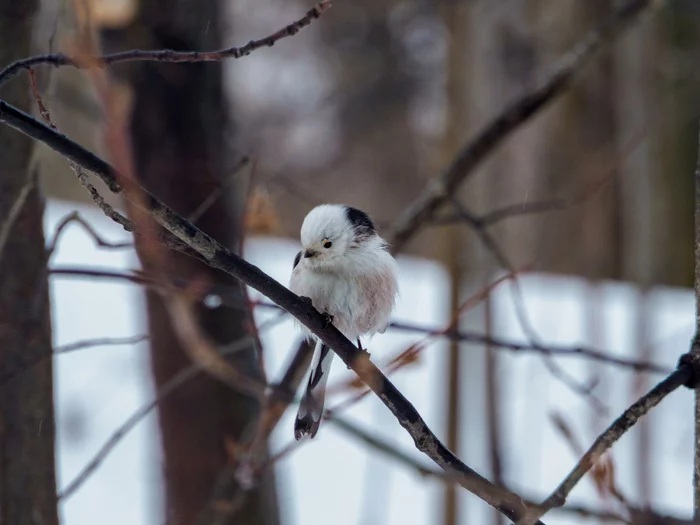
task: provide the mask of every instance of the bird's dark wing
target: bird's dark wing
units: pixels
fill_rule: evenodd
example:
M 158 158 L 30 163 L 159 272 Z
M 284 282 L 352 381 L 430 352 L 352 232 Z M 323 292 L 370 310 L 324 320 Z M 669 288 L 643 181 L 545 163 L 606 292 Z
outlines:
M 299 251 L 294 258 L 293 269 L 297 268 L 296 267 L 299 263 L 301 258 L 302 252 L 303 251 Z

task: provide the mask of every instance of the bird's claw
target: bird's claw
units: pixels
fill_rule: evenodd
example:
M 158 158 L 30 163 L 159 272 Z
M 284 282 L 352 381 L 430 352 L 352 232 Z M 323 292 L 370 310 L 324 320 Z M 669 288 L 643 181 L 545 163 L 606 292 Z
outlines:
M 323 314 L 325 322 L 325 324 L 324 328 L 326 328 L 332 324 L 335 317 L 327 312 L 324 312 Z
M 309 306 L 313 305 L 312 304 L 312 299 L 309 297 L 303 296 L 299 296 L 300 301 L 306 305 Z

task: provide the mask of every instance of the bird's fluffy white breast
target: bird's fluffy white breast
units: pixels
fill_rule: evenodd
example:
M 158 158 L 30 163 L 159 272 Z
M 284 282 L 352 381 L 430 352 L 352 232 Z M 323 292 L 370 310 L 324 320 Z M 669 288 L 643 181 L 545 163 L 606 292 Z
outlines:
M 350 339 L 354 340 L 361 335 L 371 335 L 386 328 L 394 303 L 397 291 L 396 274 L 396 263 L 392 256 L 383 249 L 383 242 L 378 236 L 346 251 L 332 267 L 322 270 L 312 269 L 303 258 L 293 271 L 289 288 L 298 295 L 308 297 L 319 311 L 328 313 L 334 317 L 333 324 Z

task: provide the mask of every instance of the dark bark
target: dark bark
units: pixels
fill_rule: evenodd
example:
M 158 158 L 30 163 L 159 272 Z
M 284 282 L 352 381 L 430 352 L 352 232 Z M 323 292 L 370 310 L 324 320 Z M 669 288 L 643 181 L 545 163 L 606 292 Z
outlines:
M 184 64 L 144 63 L 124 67 L 135 94 L 131 131 L 137 174 L 147 188 L 184 216 L 191 214 L 221 182 L 225 175 L 224 133 L 227 122 L 220 64 Z M 257 419 L 260 408 L 257 402 L 204 375 L 184 386 L 159 406 L 159 418 L 165 465 L 166 513 L 170 524 L 191 524 L 209 500 L 218 475 L 227 463 L 225 440 L 238 441 Z M 135 26 L 120 34 L 106 34 L 113 46 L 120 39 L 119 47 L 185 50 L 221 48 L 219 23 L 222 15 L 218 0 L 197 1 L 144 1 Z M 168 314 L 159 296 L 148 294 L 148 315 L 152 345 L 152 371 L 156 385 L 161 385 L 190 363 L 172 330 Z M 238 339 L 246 333 L 247 321 L 243 309 L 228 306 L 212 310 L 200 309 L 196 314 L 212 341 L 224 345 Z M 232 199 L 222 198 L 204 214 L 197 225 L 234 252 L 238 245 L 239 219 Z M 230 522 L 257 525 L 277 524 L 277 511 L 273 478 L 271 474 L 249 497 Z M 181 254 L 167 253 L 167 271 L 170 277 L 188 280 L 196 276 L 206 276 L 211 282 L 241 290 L 241 307 L 244 303 L 240 285 L 232 278 Z M 236 355 L 236 366 L 253 376 L 260 376 L 255 348 L 251 348 Z
M 27 368 L 39 356 L 51 356 L 51 331 L 47 276 L 45 269 L 43 218 L 44 205 L 42 195 L 34 186 L 28 194 L 13 224 L 4 247 L 0 247 L 0 347 L 2 372 L 22 370 L 0 386 L 0 524 L 31 523 L 41 525 L 58 524 L 54 462 L 54 428 L 52 362 L 47 358 Z M 1 128 L 0 136 L 0 228 L 7 223 L 11 208 L 21 194 L 30 176 L 30 163 L 33 147 L 32 140 L 7 128 Z M 36 1 L 0 0 L 0 63 L 5 64 L 30 54 L 32 25 L 37 6 Z M 26 75 L 2 90 L 2 96 L 27 111 L 31 103 Z

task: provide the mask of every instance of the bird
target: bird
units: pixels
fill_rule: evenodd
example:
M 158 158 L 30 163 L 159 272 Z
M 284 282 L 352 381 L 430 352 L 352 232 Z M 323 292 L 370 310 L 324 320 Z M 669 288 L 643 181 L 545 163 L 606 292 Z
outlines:
M 300 296 L 310 299 L 313 306 L 320 312 L 342 333 L 362 350 L 360 337 L 383 333 L 387 328 L 398 294 L 397 263 L 389 251 L 387 242 L 379 235 L 375 224 L 368 214 L 356 208 L 341 204 L 322 204 L 309 211 L 302 224 L 300 235 L 302 250 L 295 255 L 289 289 Z M 307 337 L 316 341 L 308 382 L 300 403 L 294 425 L 294 436 L 298 441 L 305 436 L 314 437 L 318 431 L 323 411 L 326 387 L 334 352 L 302 326 Z

